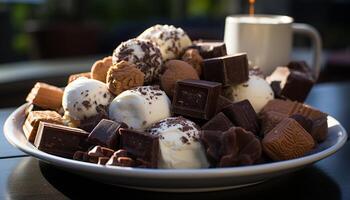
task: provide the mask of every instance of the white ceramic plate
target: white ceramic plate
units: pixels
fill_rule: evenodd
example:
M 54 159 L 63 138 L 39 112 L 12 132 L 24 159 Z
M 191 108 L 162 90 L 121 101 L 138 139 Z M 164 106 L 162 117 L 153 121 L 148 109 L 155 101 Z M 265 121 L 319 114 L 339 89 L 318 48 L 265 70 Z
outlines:
M 329 131 L 327 140 L 322 143 L 312 152 L 308 155 L 300 158 L 291 160 L 250 166 L 222 168 L 204 169 L 147 169 L 119 167 L 106 167 L 84 162 L 81 162 L 52 155 L 46 153 L 38 150 L 30 143 L 26 139 L 22 130 L 22 126 L 24 119 L 25 104 L 13 112 L 6 121 L 4 127 L 4 132 L 5 136 L 10 143 L 24 152 L 41 160 L 64 169 L 92 179 L 106 183 L 120 186 L 145 190 L 176 192 L 191 192 L 210 191 L 228 189 L 247 186 L 255 184 L 271 178 L 297 170 L 329 156 L 333 154 L 343 146 L 347 138 L 347 134 L 345 130 L 336 119 L 328 116 L 328 121 Z

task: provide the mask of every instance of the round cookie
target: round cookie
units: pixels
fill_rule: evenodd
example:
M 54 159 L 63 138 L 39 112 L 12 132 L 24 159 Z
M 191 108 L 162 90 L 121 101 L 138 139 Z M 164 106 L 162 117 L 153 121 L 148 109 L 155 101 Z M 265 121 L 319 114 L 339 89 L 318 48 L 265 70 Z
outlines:
M 105 82 L 106 80 L 107 72 L 110 67 L 112 64 L 112 58 L 110 55 L 109 57 L 105 57 L 104 59 L 99 60 L 94 63 L 91 69 L 91 78 L 97 80 L 102 81 L 100 82 Z
M 113 95 L 118 95 L 124 91 L 132 88 L 138 86 L 142 86 L 144 82 L 144 78 L 145 74 L 139 69 L 138 69 L 136 65 L 129 63 L 127 61 L 123 61 L 111 66 L 108 71 L 106 81 L 107 86 L 111 93 L 115 94 Z
M 150 83 L 154 80 L 158 78 L 163 61 L 161 55 L 159 48 L 155 44 L 148 40 L 135 39 L 131 39 L 127 41 L 122 43 L 114 50 L 112 60 L 114 65 L 115 64 L 123 60 L 136 65 L 145 75 L 144 80 L 146 83 Z

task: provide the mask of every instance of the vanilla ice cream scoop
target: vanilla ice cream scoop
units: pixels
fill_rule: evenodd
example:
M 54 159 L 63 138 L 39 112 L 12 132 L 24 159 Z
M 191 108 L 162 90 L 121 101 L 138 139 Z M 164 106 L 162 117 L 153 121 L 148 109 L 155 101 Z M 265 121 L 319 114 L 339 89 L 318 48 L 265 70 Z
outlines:
M 187 35 L 183 29 L 174 27 L 175 26 L 169 25 L 154 25 L 146 30 L 137 37 L 140 39 L 145 39 L 150 40 L 158 45 L 160 49 L 163 59 L 166 60 L 174 59 L 178 58 L 183 51 L 189 46 L 192 45 L 192 42 L 188 35 Z
M 78 79 L 68 84 L 65 89 L 62 100 L 62 105 L 64 110 L 66 114 L 68 114 L 70 118 L 77 120 L 82 120 L 96 115 L 100 112 L 105 112 L 106 108 L 112 100 L 112 95 L 105 84 L 99 81 L 92 79 L 82 78 L 78 78 Z
M 225 91 L 226 96 L 235 102 L 241 101 L 246 99 L 250 102 L 254 109 L 257 113 L 265 106 L 267 102 L 273 99 L 274 99 L 274 94 L 272 89 L 268 82 L 262 78 L 258 76 L 254 75 L 250 76 L 249 75 L 249 79 L 247 82 L 241 83 L 241 84 L 228 87 Z
M 153 135 L 159 136 L 159 146 L 160 150 L 159 154 L 158 167 L 161 168 L 205 168 L 209 167 L 209 163 L 206 157 L 204 148 L 203 147 L 199 140 L 199 129 L 197 125 L 193 122 L 182 117 L 170 117 L 159 122 L 155 124 L 148 129 L 146 131 Z
M 170 101 L 165 92 L 161 90 L 157 87 L 149 86 L 142 86 L 129 90 L 127 90 L 118 95 L 111 103 L 109 107 L 109 116 L 112 120 L 126 123 L 130 127 L 137 130 L 143 130 L 148 127 L 152 124 L 166 118 L 170 116 Z

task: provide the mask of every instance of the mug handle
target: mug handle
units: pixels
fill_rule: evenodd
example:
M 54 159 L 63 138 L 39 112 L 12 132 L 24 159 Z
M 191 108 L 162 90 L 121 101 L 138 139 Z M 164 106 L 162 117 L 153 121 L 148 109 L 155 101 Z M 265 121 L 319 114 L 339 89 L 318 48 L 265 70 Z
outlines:
M 293 33 L 295 34 L 299 34 L 308 36 L 311 40 L 313 48 L 313 62 L 311 67 L 312 67 L 313 72 L 316 79 L 316 81 L 318 77 L 320 72 L 321 52 L 322 48 L 322 43 L 321 38 L 319 33 L 315 28 L 310 25 L 302 23 L 293 23 L 292 25 Z

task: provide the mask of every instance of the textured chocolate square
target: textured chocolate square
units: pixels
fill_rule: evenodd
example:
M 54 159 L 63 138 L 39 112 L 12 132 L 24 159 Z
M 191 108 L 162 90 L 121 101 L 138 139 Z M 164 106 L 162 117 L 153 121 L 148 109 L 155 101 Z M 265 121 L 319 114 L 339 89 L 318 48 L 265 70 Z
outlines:
M 249 71 L 248 70 L 248 61 L 246 53 L 239 53 L 241 54 L 230 55 L 208 59 L 204 59 L 202 71 L 204 80 L 219 82 L 225 86 L 229 85 L 242 83 L 248 80 Z
M 211 119 L 206 123 L 202 126 L 202 130 L 210 130 L 225 131 L 234 125 L 232 123 L 226 116 L 226 115 L 221 112 L 220 112 Z
M 267 134 L 262 141 L 263 149 L 266 154 L 272 159 L 276 161 L 283 160 L 287 160 L 303 156 L 307 153 L 313 148 L 315 144 L 313 139 L 311 136 L 298 122 L 291 118 L 286 118 L 281 121 L 278 125 Z
M 252 132 L 257 135 L 259 134 L 259 129 L 260 129 L 257 115 L 252 106 L 248 100 L 242 100 L 244 101 L 237 102 L 230 105 L 223 109 L 222 112 L 232 121 L 234 125 L 241 127 L 247 130 Z
M 201 80 L 183 80 L 176 83 L 175 91 L 172 104 L 173 113 L 180 115 L 209 120 L 215 115 L 218 98 L 221 92 L 221 83 L 207 81 Z
M 285 84 L 280 93 L 280 95 L 294 101 L 304 102 L 313 86 L 314 85 L 314 81 L 310 75 L 308 74 L 297 71 L 292 71 L 289 75 L 287 79 Z
M 206 41 L 200 40 L 202 41 L 194 41 L 194 45 L 189 48 L 194 48 L 198 50 L 200 55 L 205 59 L 210 58 L 219 57 L 227 55 L 226 46 L 224 42 L 218 41 Z
M 45 122 L 40 122 L 36 138 L 34 144 L 38 149 L 47 153 L 52 154 L 63 157 L 73 158 L 74 152 L 84 150 L 85 141 L 88 135 L 86 131 L 76 128 L 69 127 Z
M 91 132 L 88 137 L 88 141 L 93 144 L 98 145 L 99 145 L 110 148 L 115 150 L 119 149 L 119 129 L 122 128 L 127 128 L 126 124 L 113 121 L 112 120 L 102 119 L 97 125 Z
M 121 148 L 125 150 L 132 155 L 135 156 L 138 161 L 147 166 L 153 168 L 157 168 L 158 163 L 159 143 L 159 138 L 156 136 L 151 135 L 146 133 L 128 129 L 121 128 L 120 130 L 121 138 Z
M 30 111 L 24 123 L 23 128 L 25 135 L 29 142 L 34 143 L 39 125 L 40 122 L 46 122 L 58 124 L 63 124 L 63 120 L 61 116 L 55 111 Z
M 313 121 L 309 118 L 299 114 L 294 114 L 290 116 L 289 117 L 297 121 L 307 132 L 311 134 L 312 129 L 313 125 Z

